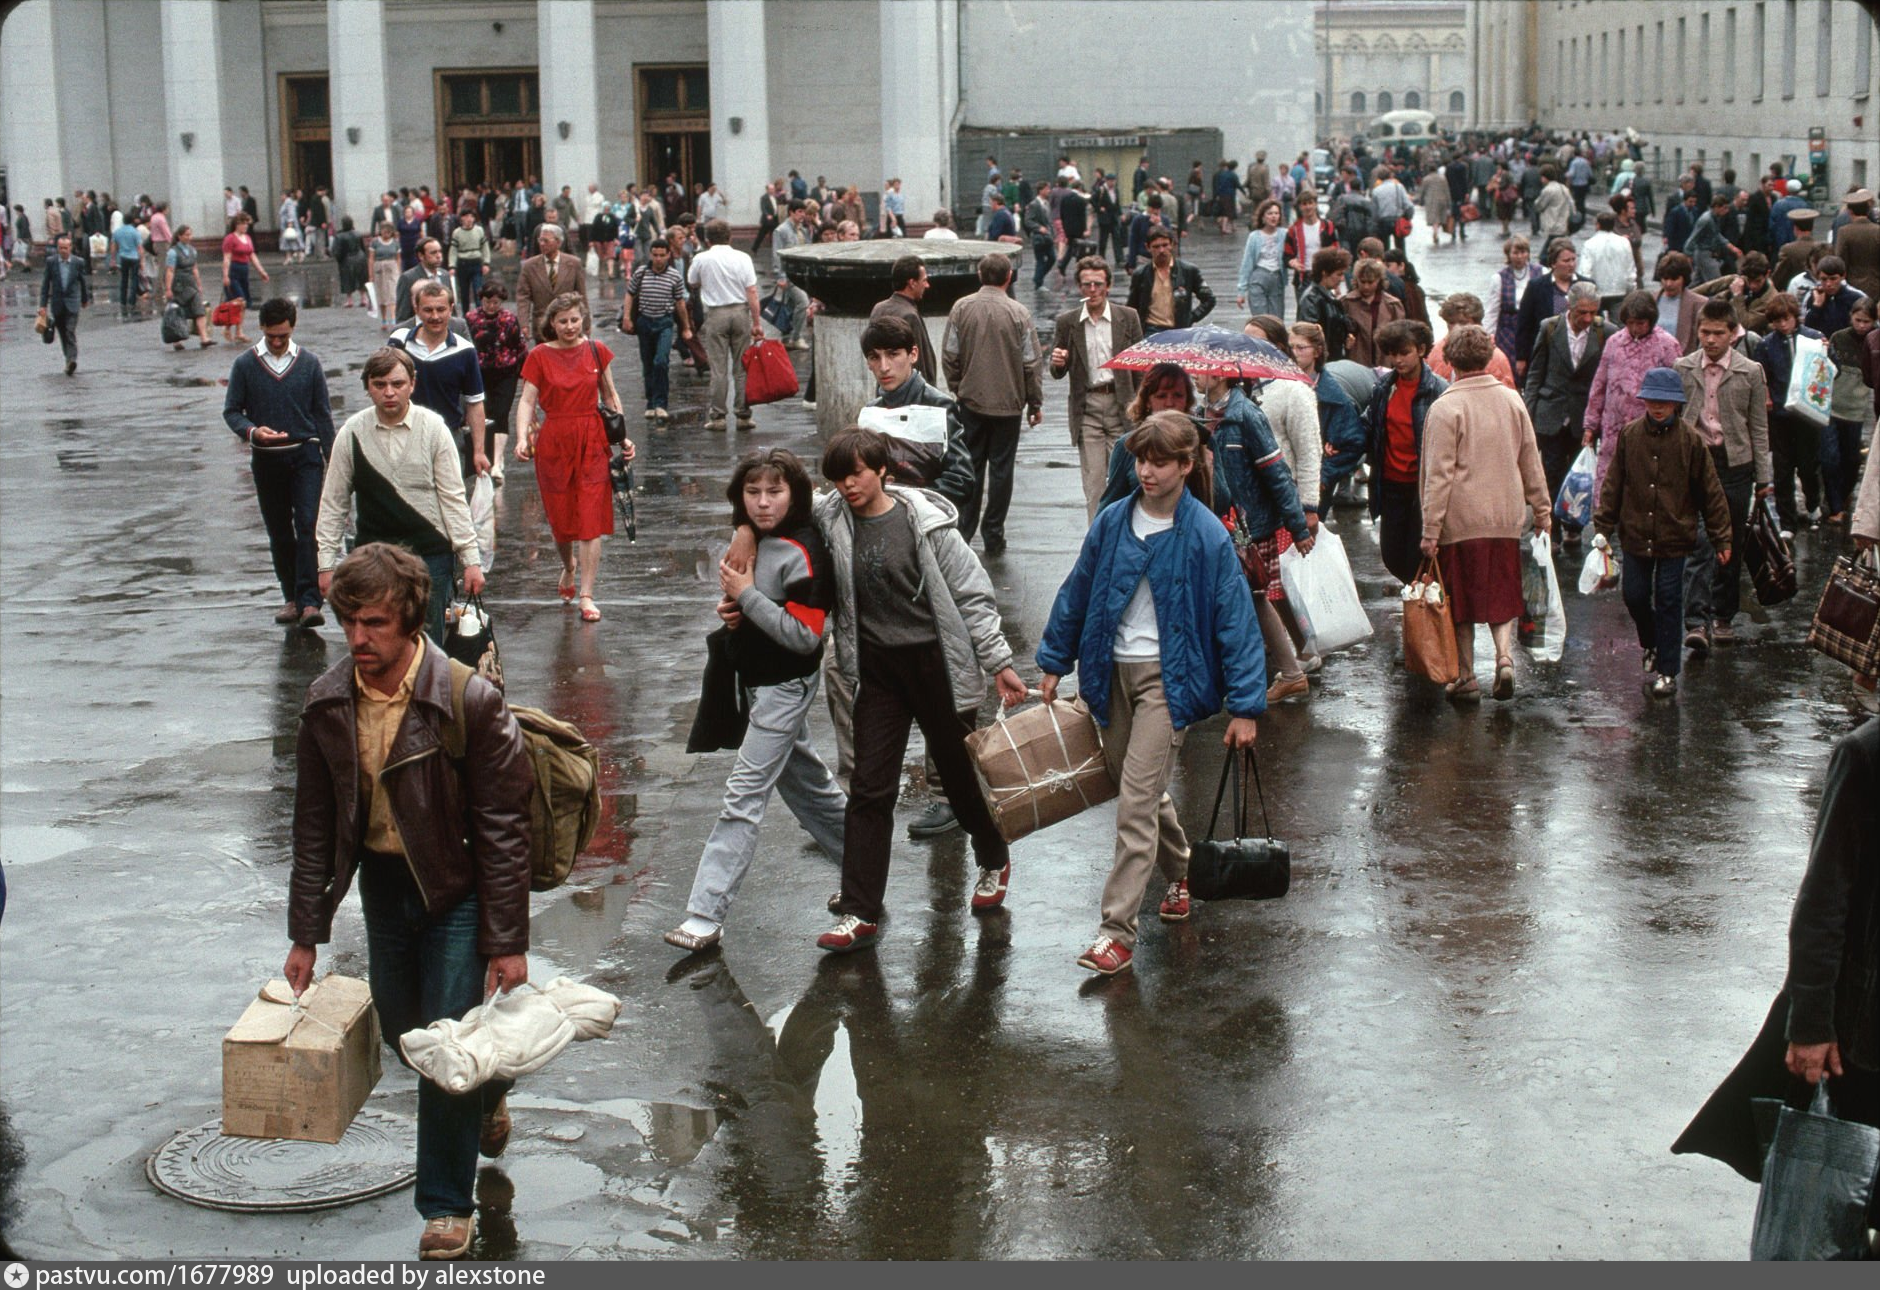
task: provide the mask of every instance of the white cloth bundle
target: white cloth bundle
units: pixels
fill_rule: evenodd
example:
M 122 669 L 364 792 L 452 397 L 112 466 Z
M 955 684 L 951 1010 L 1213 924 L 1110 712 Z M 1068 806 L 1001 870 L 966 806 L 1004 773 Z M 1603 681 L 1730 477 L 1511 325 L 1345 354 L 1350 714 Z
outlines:
M 560 976 L 543 988 L 525 987 L 502 995 L 466 1013 L 462 1020 L 442 1020 L 400 1036 L 400 1050 L 415 1069 L 447 1091 L 461 1095 L 493 1079 L 514 1079 L 538 1071 L 574 1041 L 608 1036 L 620 1008 L 619 1000 L 603 991 Z

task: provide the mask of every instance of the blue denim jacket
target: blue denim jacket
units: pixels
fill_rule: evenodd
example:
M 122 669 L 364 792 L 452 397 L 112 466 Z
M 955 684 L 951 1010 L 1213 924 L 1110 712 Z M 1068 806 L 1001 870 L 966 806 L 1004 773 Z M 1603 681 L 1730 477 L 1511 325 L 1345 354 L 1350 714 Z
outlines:
M 1283 526 L 1299 541 L 1310 532 L 1294 481 L 1264 412 L 1237 386 L 1231 389 L 1220 421 L 1212 435 L 1217 495 L 1224 485 L 1239 513 L 1245 532 L 1258 541 L 1267 538 Z

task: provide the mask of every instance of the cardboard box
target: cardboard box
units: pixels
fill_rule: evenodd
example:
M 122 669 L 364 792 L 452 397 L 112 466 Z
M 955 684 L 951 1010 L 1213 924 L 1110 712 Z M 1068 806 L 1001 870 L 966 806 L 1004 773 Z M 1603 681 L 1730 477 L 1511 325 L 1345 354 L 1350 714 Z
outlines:
M 367 985 L 356 979 L 331 974 L 303 994 L 298 1010 L 286 981 L 270 981 L 223 1040 L 223 1135 L 337 1143 L 381 1077 L 380 1032 Z
M 1119 791 L 1106 766 L 1099 727 L 1080 699 L 1033 707 L 971 734 L 965 742 L 975 764 L 984 796 L 1004 840 L 1010 842 L 1116 797 Z

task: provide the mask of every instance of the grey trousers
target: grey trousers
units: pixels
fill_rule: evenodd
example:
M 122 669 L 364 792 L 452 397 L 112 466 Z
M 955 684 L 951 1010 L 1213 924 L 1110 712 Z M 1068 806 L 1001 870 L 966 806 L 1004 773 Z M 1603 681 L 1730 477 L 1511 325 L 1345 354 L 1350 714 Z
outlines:
M 711 364 L 708 418 L 720 420 L 726 419 L 727 395 L 734 395 L 735 403 L 731 404 L 740 420 L 751 416 L 745 395 L 746 377 L 741 357 L 752 342 L 751 315 L 747 304 L 708 307 L 700 334 Z
M 809 741 L 808 718 L 820 680 L 816 675 L 751 691 L 748 728 L 726 787 L 721 813 L 705 845 L 687 906 L 688 913 L 722 924 L 755 855 L 758 834 L 773 788 L 828 857 L 839 863 L 843 852 L 847 800 Z
M 1115 442 L 1130 431 L 1125 409 L 1113 387 L 1087 390 L 1079 437 L 1076 444 L 1079 455 L 1080 479 L 1086 502 L 1087 523 L 1094 519 L 1107 482 L 1109 460 Z
M 1117 662 L 1114 666 L 1111 682 L 1109 723 L 1103 738 L 1106 763 L 1120 790 L 1116 805 L 1116 839 L 1113 867 L 1102 894 L 1102 934 L 1133 949 L 1140 908 L 1151 877 L 1159 869 L 1166 882 L 1177 882 L 1188 875 L 1189 846 L 1167 791 L 1184 735 L 1172 728 L 1158 662 Z

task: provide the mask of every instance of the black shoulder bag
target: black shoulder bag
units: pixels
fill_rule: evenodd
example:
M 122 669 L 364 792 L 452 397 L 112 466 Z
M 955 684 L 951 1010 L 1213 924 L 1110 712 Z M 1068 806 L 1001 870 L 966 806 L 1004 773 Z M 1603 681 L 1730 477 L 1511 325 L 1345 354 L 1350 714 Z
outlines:
M 1207 901 L 1235 899 L 1277 899 L 1287 894 L 1290 884 L 1290 855 L 1287 845 L 1273 838 L 1257 767 L 1257 757 L 1250 749 L 1246 754 L 1260 801 L 1267 836 L 1259 839 L 1242 837 L 1247 803 L 1239 773 L 1240 753 L 1231 751 L 1224 764 L 1210 820 L 1208 839 L 1192 844 L 1188 876 L 1190 894 L 1196 899 Z M 1233 840 L 1214 840 L 1215 824 L 1231 775 L 1234 787 Z
M 590 349 L 597 368 L 597 411 L 603 423 L 607 443 L 611 445 L 619 445 L 627 439 L 627 428 L 624 414 L 608 407 L 601 393 L 605 371 L 598 357 L 598 349 L 594 341 L 590 340 Z

